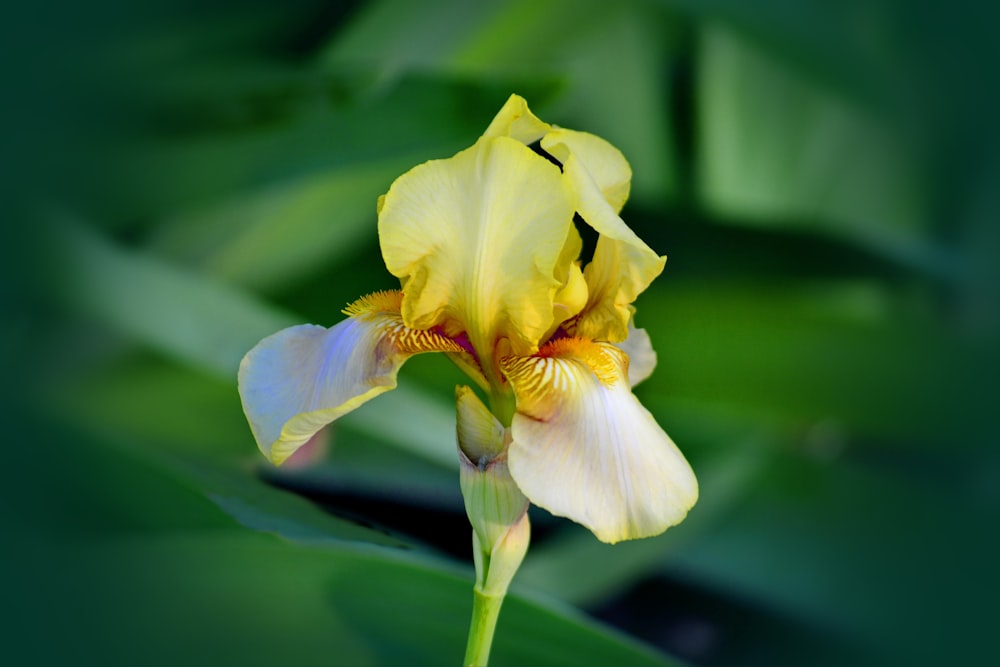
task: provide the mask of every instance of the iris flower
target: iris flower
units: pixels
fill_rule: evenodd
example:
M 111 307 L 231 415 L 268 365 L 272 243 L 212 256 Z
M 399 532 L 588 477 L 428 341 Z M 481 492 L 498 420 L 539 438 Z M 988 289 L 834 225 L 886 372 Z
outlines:
M 262 340 L 241 362 L 238 381 L 244 409 L 259 448 L 270 461 L 279 465 L 323 427 L 396 385 L 399 368 L 415 353 L 442 352 L 466 372 L 485 398 L 496 423 L 495 449 L 481 454 L 480 467 L 495 459 L 504 462 L 518 488 L 532 503 L 582 524 L 605 542 L 653 536 L 682 521 L 697 499 L 697 480 L 682 454 L 632 392 L 632 387 L 650 374 L 657 360 L 646 332 L 633 326 L 634 300 L 664 268 L 665 258 L 657 255 L 618 217 L 630 190 L 631 170 L 622 153 L 600 137 L 547 124 L 535 116 L 521 97 L 513 95 L 475 144 L 450 158 L 428 161 L 401 175 L 378 201 L 378 231 L 385 267 L 401 281 L 401 290 L 368 294 L 344 309 L 347 318 L 329 329 L 314 325 L 293 326 Z M 458 432 L 478 429 L 477 417 L 463 427 L 463 417 L 483 406 L 473 389 L 458 388 Z M 576 224 L 587 225 L 598 234 L 591 260 L 581 267 L 582 240 Z

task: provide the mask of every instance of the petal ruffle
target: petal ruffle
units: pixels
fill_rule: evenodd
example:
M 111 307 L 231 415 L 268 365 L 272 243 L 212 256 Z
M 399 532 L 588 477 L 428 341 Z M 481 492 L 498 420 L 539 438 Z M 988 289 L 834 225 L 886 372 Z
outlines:
M 516 483 L 533 503 L 585 525 L 604 542 L 653 536 L 680 522 L 697 500 L 697 482 L 686 459 L 628 388 L 626 355 L 613 345 L 576 339 L 562 339 L 545 346 L 535 357 L 506 357 L 501 364 L 516 394 L 517 412 L 512 420 L 508 464 Z
M 410 329 L 404 326 L 399 311 L 401 295 L 397 292 L 376 294 L 358 301 L 346 310 L 352 316 L 331 328 L 314 325 L 301 325 L 288 328 L 262 340 L 241 360 L 238 382 L 243 408 L 260 449 L 269 460 L 278 466 L 323 427 L 378 395 L 394 388 L 399 367 L 412 355 L 428 351 L 463 352 L 458 344 L 437 333 Z
M 465 332 L 479 355 L 490 355 L 499 339 L 508 338 L 515 354 L 534 353 L 543 335 L 552 327 L 554 293 L 565 285 L 569 272 L 564 251 L 568 242 L 577 199 L 557 167 L 512 138 L 500 137 L 480 139 L 474 146 L 450 158 L 421 164 L 397 179 L 382 200 L 379 215 L 379 232 L 383 257 L 390 272 L 401 279 L 404 295 L 402 318 L 410 328 L 425 329 L 440 326 L 449 337 Z M 483 358 L 489 374 L 491 364 Z

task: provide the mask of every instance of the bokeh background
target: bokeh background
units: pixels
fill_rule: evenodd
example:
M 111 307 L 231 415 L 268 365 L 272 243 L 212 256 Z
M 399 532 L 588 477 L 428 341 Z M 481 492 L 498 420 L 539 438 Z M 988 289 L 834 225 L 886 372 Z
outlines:
M 234 387 L 237 361 L 258 339 L 292 323 L 334 324 L 346 302 L 392 284 L 378 253 L 374 202 L 397 175 L 423 160 L 448 156 L 473 142 L 512 91 L 523 94 L 542 119 L 605 136 L 624 151 L 636 174 L 624 219 L 668 261 L 665 272 L 638 301 L 638 318 L 659 353 L 658 371 L 636 392 L 685 452 L 701 480 L 702 498 L 685 523 L 658 538 L 608 547 L 575 525 L 533 510 L 534 543 L 501 617 L 492 665 L 966 663 L 995 651 L 1000 475 L 996 417 L 1000 404 L 1000 188 L 995 21 L 984 3 L 758 0 L 533 0 L 98 2 L 7 7 L 2 27 L 5 218 L 2 247 L 5 461 L 2 495 L 4 650 L 14 664 L 432 665 L 460 663 L 471 605 L 472 565 L 453 452 L 453 386 L 463 378 L 445 359 L 417 357 L 402 370 L 400 388 L 344 419 L 289 469 L 273 470 L 256 453 Z

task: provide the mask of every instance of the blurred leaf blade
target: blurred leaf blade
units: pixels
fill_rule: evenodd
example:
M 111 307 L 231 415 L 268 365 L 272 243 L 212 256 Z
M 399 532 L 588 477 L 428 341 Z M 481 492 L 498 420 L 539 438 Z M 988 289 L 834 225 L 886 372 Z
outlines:
M 639 322 L 652 332 L 654 345 L 660 352 L 660 370 L 638 391 L 654 410 L 668 411 L 668 402 L 681 398 L 709 401 L 736 412 L 755 413 L 766 422 L 800 428 L 832 418 L 856 437 L 951 448 L 949 435 L 954 422 L 982 428 L 985 395 L 940 394 L 939 387 L 958 387 L 974 378 L 978 386 L 989 386 L 996 351 L 966 338 L 924 314 L 894 312 L 893 298 L 881 289 L 843 283 L 811 282 L 777 291 L 764 284 L 728 284 L 675 286 L 669 294 L 658 293 L 645 296 L 638 313 Z M 809 368 L 813 381 L 804 384 L 801 380 L 802 368 Z
M 304 275 L 349 256 L 370 241 L 374 233 L 374 203 L 395 176 L 410 163 L 409 159 L 362 167 L 354 166 L 316 175 L 296 182 L 237 197 L 229 203 L 185 216 L 167 226 L 154 245 L 156 253 L 185 259 L 222 280 L 262 291 L 277 291 Z
M 240 359 L 259 339 L 296 322 L 290 316 L 233 288 L 172 266 L 156 259 L 122 252 L 93 232 L 73 223 L 61 224 L 55 233 L 59 233 L 67 268 L 67 298 L 78 308 L 101 318 L 129 337 L 146 343 L 182 361 L 212 373 L 234 378 Z
M 413 503 L 419 497 L 457 510 L 462 504 L 453 470 L 410 450 L 401 451 L 385 440 L 357 442 L 356 428 L 338 423 L 335 433 L 323 432 L 327 439 L 335 435 L 328 455 L 325 441 L 316 443 L 317 454 L 298 468 L 271 469 L 256 450 L 232 386 L 166 363 L 140 359 L 126 359 L 64 386 L 46 399 L 71 406 L 61 418 L 99 445 L 88 445 L 84 450 L 97 459 L 121 458 L 155 471 L 166 480 L 198 491 L 238 523 L 253 530 L 274 533 L 296 542 L 361 542 L 393 548 L 419 548 L 428 553 L 404 526 L 384 526 L 351 509 L 338 495 L 366 497 L 380 502 Z M 168 419 L 174 422 L 169 430 L 162 426 Z M 127 497 L 117 499 L 116 504 L 127 503 Z M 114 496 L 110 486 L 103 495 Z
M 234 402 L 236 373 L 240 358 L 262 338 L 297 322 L 293 316 L 260 302 L 237 289 L 168 264 L 153 257 L 125 253 L 83 228 L 63 227 L 64 247 L 73 287 L 67 296 L 75 307 L 99 319 L 130 338 L 217 377 L 232 380 Z M 446 402 L 425 396 L 417 387 L 402 385 L 380 402 L 408 416 L 409 422 L 386 422 L 377 409 L 361 409 L 344 418 L 345 423 L 445 466 L 457 466 L 454 450 L 454 416 Z
M 916 157 L 891 128 L 857 104 L 796 75 L 786 64 L 769 59 L 732 32 L 717 26 L 706 26 L 702 33 L 703 71 L 698 89 L 702 151 L 698 167 L 701 198 L 711 210 L 755 224 L 778 226 L 810 225 L 822 233 L 842 236 L 886 254 L 901 262 L 937 273 L 955 272 L 954 261 L 930 243 L 926 186 Z
M 339 664 L 375 665 L 385 664 L 434 665 L 459 662 L 471 603 L 470 580 L 452 569 L 403 555 L 391 556 L 365 549 L 292 545 L 261 535 L 220 531 L 204 535 L 172 535 L 146 539 L 112 540 L 71 546 L 78 557 L 69 569 L 57 572 L 50 584 L 78 593 L 77 600 L 98 600 L 74 625 L 83 661 L 106 664 L 173 664 L 208 660 L 218 665 L 328 664 L 333 655 Z M 575 614 L 553 605 L 513 597 L 508 601 L 491 664 L 520 665 L 527 659 L 537 665 L 678 664 Z M 71 603 L 53 613 L 53 620 L 67 622 L 83 603 Z M 155 607 L 155 617 L 137 614 L 134 609 Z M 55 643 L 44 650 L 57 657 L 61 646 Z M 115 642 L 101 627 L 117 627 Z M 204 617 L 215 620 L 206 628 Z
M 798 2 L 786 0 L 760 0 L 751 6 L 736 0 L 659 0 L 662 4 L 704 26 L 721 26 L 781 61 L 801 75 L 827 86 L 852 99 L 861 100 L 868 106 L 891 108 L 892 78 L 899 64 L 898 55 L 893 50 L 899 39 L 896 9 L 891 2 Z
M 513 87 L 536 91 L 550 87 L 543 78 L 531 72 L 498 81 L 472 79 L 448 72 L 412 71 L 389 87 L 372 89 L 368 82 L 372 65 L 344 70 L 324 71 L 304 64 L 298 70 L 281 70 L 271 78 L 253 79 L 228 97 L 209 85 L 213 94 L 205 98 L 198 87 L 170 97 L 173 107 L 160 113 L 177 115 L 173 132 L 143 137 L 119 147 L 113 159 L 117 184 L 125 190 L 113 200 L 125 209 L 115 215 L 139 215 L 155 226 L 151 238 L 164 237 L 164 250 L 185 255 L 184 235 L 192 233 L 190 217 L 241 206 L 242 197 L 278 197 L 284 188 L 306 187 L 316 178 L 373 179 L 367 186 L 383 193 L 396 175 L 427 159 L 447 157 L 473 141 Z M 268 104 L 276 107 L 273 118 L 255 118 Z M 225 232 L 205 230 L 217 245 L 225 240 Z M 239 238 L 241 230 L 231 226 L 226 229 Z M 373 213 L 376 199 L 371 199 L 368 210 Z M 396 110 L 407 109 L 402 118 Z

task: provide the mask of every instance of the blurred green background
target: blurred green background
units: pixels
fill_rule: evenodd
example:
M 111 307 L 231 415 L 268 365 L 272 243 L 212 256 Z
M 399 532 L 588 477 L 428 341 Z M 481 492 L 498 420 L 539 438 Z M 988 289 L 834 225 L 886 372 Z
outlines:
M 344 419 L 299 467 L 274 471 L 259 457 L 240 410 L 234 377 L 239 359 L 258 339 L 292 323 L 334 324 L 346 302 L 393 283 L 378 254 L 374 202 L 397 175 L 423 160 L 448 156 L 473 142 L 512 91 L 523 95 L 542 119 L 604 136 L 623 150 L 636 173 L 624 219 L 668 261 L 666 271 L 636 305 L 660 358 L 657 372 L 636 392 L 688 456 L 701 481 L 701 500 L 685 523 L 654 539 L 608 547 L 571 523 L 533 512 L 534 543 L 501 616 L 494 665 L 964 663 L 989 653 L 996 618 L 1000 469 L 995 414 L 1000 406 L 1000 167 L 994 19 L 983 3 L 630 0 L 182 2 L 125 3 L 102 0 L 4 9 L 4 197 L 9 209 L 2 242 L 7 462 L 2 496 L 4 651 L 16 664 L 413 665 L 459 664 L 471 606 L 471 546 L 459 491 L 453 439 L 453 387 L 462 377 L 445 359 L 417 357 L 401 373 L 401 387 Z

